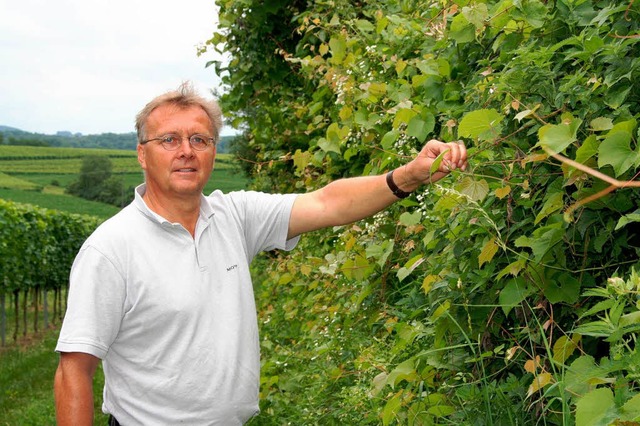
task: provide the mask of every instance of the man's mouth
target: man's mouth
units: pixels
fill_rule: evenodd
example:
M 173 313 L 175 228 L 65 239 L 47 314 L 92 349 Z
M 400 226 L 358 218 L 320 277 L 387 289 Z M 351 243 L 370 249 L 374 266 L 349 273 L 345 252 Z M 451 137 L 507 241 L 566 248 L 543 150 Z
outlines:
M 176 169 L 176 172 L 185 173 L 191 172 L 195 172 L 197 170 L 194 168 L 179 168 L 181 169 Z

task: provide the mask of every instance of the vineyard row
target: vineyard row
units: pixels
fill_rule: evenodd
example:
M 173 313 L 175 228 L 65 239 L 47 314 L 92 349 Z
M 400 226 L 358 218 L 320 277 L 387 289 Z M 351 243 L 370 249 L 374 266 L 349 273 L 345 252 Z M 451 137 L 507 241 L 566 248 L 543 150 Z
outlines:
M 54 315 L 62 315 L 62 291 L 67 288 L 69 269 L 78 250 L 86 238 L 99 223 L 99 218 L 78 215 L 0 200 L 0 330 L 1 344 L 5 344 L 7 329 L 7 300 L 12 298 L 14 321 L 13 339 L 17 339 L 21 323 L 23 332 L 26 335 L 28 306 L 34 307 L 33 326 L 34 330 L 38 330 L 39 308 L 41 302 L 45 308 L 45 324 L 48 315 L 47 306 L 48 292 L 54 291 Z

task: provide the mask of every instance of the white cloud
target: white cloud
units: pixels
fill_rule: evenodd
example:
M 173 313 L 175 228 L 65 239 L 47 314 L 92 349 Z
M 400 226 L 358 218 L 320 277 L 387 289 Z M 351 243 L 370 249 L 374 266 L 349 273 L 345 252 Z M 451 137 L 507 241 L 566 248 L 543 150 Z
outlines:
M 205 94 L 219 86 L 219 81 L 212 68 L 205 70 L 205 64 L 214 58 L 212 52 L 198 58 L 196 48 L 210 38 L 216 29 L 217 9 L 213 0 L 96 0 L 92 1 L 72 0 L 0 0 L 0 62 L 2 66 L 0 82 L 0 123 L 32 132 L 51 133 L 61 130 L 86 133 L 114 132 L 119 133 L 132 131 L 135 114 L 154 96 L 176 87 L 184 80 L 191 80 Z

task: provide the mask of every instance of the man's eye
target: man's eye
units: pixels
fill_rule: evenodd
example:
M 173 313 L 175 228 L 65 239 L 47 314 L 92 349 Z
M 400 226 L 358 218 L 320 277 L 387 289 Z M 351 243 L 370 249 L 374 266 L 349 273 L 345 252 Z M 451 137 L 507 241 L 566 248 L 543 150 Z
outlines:
M 167 135 L 163 137 L 162 138 L 162 142 L 166 144 L 173 144 L 177 143 L 178 139 L 176 136 L 172 135 Z
M 197 135 L 195 135 L 191 137 L 191 143 L 193 144 L 202 145 L 206 144 L 206 142 L 205 138 Z

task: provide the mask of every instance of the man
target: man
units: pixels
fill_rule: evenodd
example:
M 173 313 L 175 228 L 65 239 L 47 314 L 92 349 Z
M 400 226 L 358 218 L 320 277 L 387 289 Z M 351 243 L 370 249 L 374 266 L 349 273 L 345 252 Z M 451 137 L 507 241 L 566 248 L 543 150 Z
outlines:
M 249 265 L 255 255 L 264 250 L 293 248 L 301 234 L 325 227 L 348 224 L 378 212 L 425 183 L 437 181 L 453 169 L 466 167 L 466 150 L 463 144 L 429 141 L 414 160 L 388 174 L 338 180 L 314 192 L 303 194 L 267 194 L 243 191 L 227 194 L 217 191 L 206 197 L 201 193 L 213 169 L 222 116 L 216 104 L 199 96 L 187 83 L 153 100 L 137 115 L 138 159 L 145 174 L 145 183 L 136 189 L 134 201 L 92 233 L 80 250 L 71 271 L 68 307 L 56 349 L 61 355 L 55 378 L 56 413 L 59 425 L 91 425 L 93 420 L 92 380 L 98 364 L 102 359 L 105 377 L 103 410 L 112 415 L 112 424 L 137 425 L 240 425 L 258 413 L 259 373 L 259 338 Z M 444 159 L 435 173 L 430 173 L 433 162 L 443 152 Z

